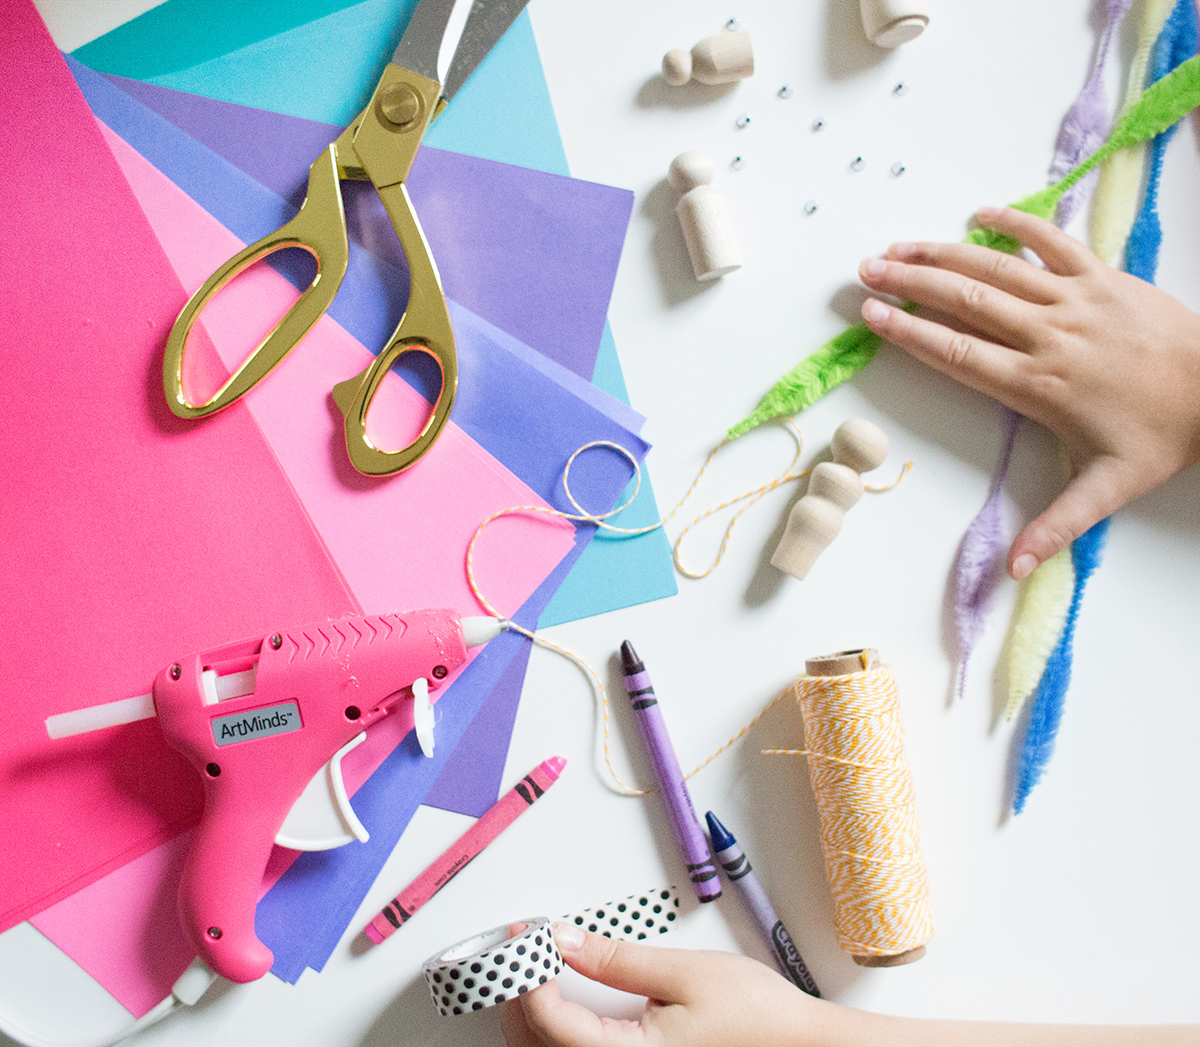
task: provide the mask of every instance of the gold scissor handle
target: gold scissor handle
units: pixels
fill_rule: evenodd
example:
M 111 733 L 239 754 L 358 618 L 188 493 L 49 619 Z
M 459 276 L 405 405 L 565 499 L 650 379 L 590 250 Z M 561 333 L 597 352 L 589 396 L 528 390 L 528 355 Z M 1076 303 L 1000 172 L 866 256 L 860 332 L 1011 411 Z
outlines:
M 334 387 L 333 398 L 345 417 L 344 428 L 348 455 L 356 470 L 367 475 L 386 475 L 403 470 L 420 458 L 435 442 L 449 418 L 456 395 L 458 375 L 454 339 L 443 289 L 430 251 L 405 186 L 400 182 L 377 190 L 408 259 L 410 276 L 409 300 L 404 314 L 384 349 L 363 373 Z M 366 420 L 372 402 L 390 367 L 402 354 L 417 350 L 432 356 L 441 370 L 442 386 L 432 412 L 417 438 L 407 446 L 395 451 L 384 451 L 374 444 L 367 433 Z
M 189 300 L 178 317 L 167 340 L 163 368 L 163 384 L 168 404 L 175 415 L 189 419 L 204 417 L 230 405 L 250 389 L 289 353 L 327 310 L 337 292 L 348 266 L 349 250 L 334 146 L 330 146 L 311 166 L 306 199 L 299 212 L 280 229 L 249 246 L 219 268 Z M 212 397 L 203 404 L 191 404 L 183 389 L 183 358 L 188 336 L 201 311 L 218 291 L 252 264 L 286 247 L 302 247 L 316 258 L 317 272 L 311 285 L 264 339 Z

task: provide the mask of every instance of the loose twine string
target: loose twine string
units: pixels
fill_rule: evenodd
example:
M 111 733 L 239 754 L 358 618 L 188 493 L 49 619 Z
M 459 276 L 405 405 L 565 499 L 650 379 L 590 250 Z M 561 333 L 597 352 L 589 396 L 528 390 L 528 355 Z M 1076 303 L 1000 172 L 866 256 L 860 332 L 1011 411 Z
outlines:
M 504 618 L 482 591 L 475 573 L 475 546 L 485 529 L 497 520 L 514 514 L 530 514 L 592 524 L 617 536 L 630 537 L 647 534 L 665 526 L 691 498 L 717 455 L 731 441 L 726 437 L 712 450 L 686 492 L 672 510 L 655 523 L 636 528 L 621 528 L 607 521 L 633 504 L 639 494 L 642 478 L 641 466 L 629 450 L 617 443 L 605 440 L 592 441 L 578 448 L 565 463 L 562 479 L 565 494 L 576 512 L 570 513 L 544 506 L 532 505 L 513 506 L 493 513 L 478 525 L 468 544 L 466 556 L 466 574 L 471 591 L 482 608 L 493 617 Z M 733 529 L 743 513 L 764 496 L 784 484 L 808 475 L 812 469 L 798 470 L 798 465 L 803 452 L 804 440 L 800 429 L 788 418 L 783 423 L 796 442 L 795 454 L 785 469 L 773 479 L 759 486 L 729 498 L 706 510 L 685 525 L 672 545 L 672 559 L 676 570 L 687 578 L 698 579 L 706 577 L 723 561 Z M 570 488 L 570 472 L 577 458 L 589 450 L 607 448 L 623 456 L 632 466 L 635 482 L 633 492 L 622 504 L 602 514 L 591 514 L 580 505 Z M 621 795 L 640 796 L 660 791 L 631 786 L 622 779 L 613 765 L 610 743 L 610 721 L 607 690 L 598 673 L 582 656 L 510 620 L 508 628 L 574 662 L 589 678 L 598 700 L 603 761 L 608 775 L 600 775 L 607 786 Z M 712 515 L 741 502 L 745 502 L 729 521 L 713 562 L 703 570 L 692 569 L 684 563 L 681 550 L 684 539 L 693 528 Z M 683 777 L 689 779 L 745 734 L 789 692 L 783 691 L 724 743 Z M 910 460 L 904 464 L 895 480 L 885 485 L 864 485 L 864 490 L 873 493 L 889 491 L 903 479 L 914 463 Z
M 883 665 L 842 676 L 800 676 L 792 687 L 803 718 L 807 748 L 800 750 L 763 750 L 769 754 L 805 755 L 818 808 L 821 843 L 835 906 L 835 929 L 842 949 L 856 956 L 897 956 L 927 943 L 933 933 L 926 869 L 920 850 L 917 813 L 912 779 L 903 753 L 903 734 L 897 686 L 892 667 Z

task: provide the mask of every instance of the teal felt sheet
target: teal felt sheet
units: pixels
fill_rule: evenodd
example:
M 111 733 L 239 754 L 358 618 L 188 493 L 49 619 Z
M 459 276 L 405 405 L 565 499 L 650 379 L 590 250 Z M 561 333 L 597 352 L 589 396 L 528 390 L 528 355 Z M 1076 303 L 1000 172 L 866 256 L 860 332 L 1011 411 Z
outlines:
M 244 0 L 170 0 L 73 53 L 91 68 L 231 102 L 345 126 L 362 107 L 397 42 L 417 0 L 369 0 L 351 5 L 342 0 L 247 4 Z M 460 91 L 425 138 L 431 146 L 565 175 L 570 173 L 527 11 L 521 15 Z M 678 592 L 667 541 L 661 530 L 637 538 L 613 539 L 602 535 L 592 542 L 543 614 L 539 625 L 548 626 L 672 595 Z M 629 403 L 615 343 L 606 325 L 593 379 L 597 386 Z M 637 503 L 613 523 L 636 528 L 654 522 L 659 514 L 647 476 Z

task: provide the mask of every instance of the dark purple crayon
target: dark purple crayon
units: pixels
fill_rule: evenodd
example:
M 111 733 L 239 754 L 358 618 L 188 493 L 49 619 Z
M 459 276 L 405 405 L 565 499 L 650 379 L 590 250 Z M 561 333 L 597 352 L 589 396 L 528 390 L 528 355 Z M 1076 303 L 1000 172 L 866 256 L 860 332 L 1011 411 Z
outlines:
M 621 651 L 625 681 L 632 707 L 641 726 L 651 760 L 658 780 L 669 820 L 696 895 L 701 902 L 709 902 L 722 895 L 718 874 L 690 797 L 648 674 L 629 641 L 623 641 Z
M 731 882 L 738 887 L 763 937 L 773 954 L 782 973 L 802 990 L 815 997 L 820 997 L 820 992 L 791 937 L 776 913 L 742 849 L 733 836 L 710 811 L 706 815 L 714 851 L 717 859 L 725 869 Z

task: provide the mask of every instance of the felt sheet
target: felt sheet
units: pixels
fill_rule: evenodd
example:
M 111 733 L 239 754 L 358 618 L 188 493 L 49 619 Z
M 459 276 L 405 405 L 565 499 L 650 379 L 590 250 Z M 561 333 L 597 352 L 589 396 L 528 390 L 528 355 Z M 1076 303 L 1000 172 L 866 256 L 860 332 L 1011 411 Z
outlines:
M 272 624 L 353 614 L 359 610 L 248 411 L 235 407 L 203 426 L 183 425 L 170 414 L 157 387 L 163 342 L 185 293 L 29 0 L 13 0 L 0 21 L 0 77 L 21 87 L 0 124 L 5 192 L 0 199 L 0 221 L 10 241 L 23 246 L 2 260 L 7 309 L 0 342 L 5 379 L 0 399 L 0 452 L 7 464 L 0 479 L 0 601 L 18 617 L 0 649 L 0 667 L 13 700 L 0 748 L 0 930 L 15 923 L 175 834 L 199 816 L 200 785 L 181 756 L 167 746 L 153 720 L 50 744 L 43 725 L 46 715 L 143 693 L 157 671 L 180 653 L 269 630 Z M 209 374 L 221 366 L 210 344 L 200 339 L 194 351 Z M 39 161 L 27 163 L 29 142 L 38 142 Z
M 584 378 L 592 376 L 633 196 L 629 191 L 428 147 L 419 151 L 407 183 L 448 296 Z M 197 96 L 111 76 L 113 84 L 298 209 L 306 193 L 309 166 L 342 128 Z M 348 183 L 344 187 L 349 231 L 355 241 L 406 274 L 407 261 L 375 192 L 366 184 Z M 157 151 L 152 155 L 184 190 L 213 211 L 227 187 L 214 182 L 210 190 L 180 157 L 174 164 Z
M 245 5 L 233 0 L 172 0 L 77 50 L 75 56 L 90 68 L 210 97 L 345 127 L 364 105 L 416 4 L 416 0 L 369 0 L 351 5 L 334 2 L 271 17 L 258 9 L 279 4 Z M 522 13 L 477 69 L 426 138 L 431 146 L 566 175 L 568 171 L 528 14 Z M 266 23 L 268 17 L 289 19 L 289 26 L 272 31 Z M 498 110 L 520 114 L 519 124 L 494 118 Z M 231 22 L 245 23 L 244 30 L 230 26 Z M 228 12 L 236 4 L 236 18 Z
M 340 412 L 329 407 L 329 391 L 338 377 L 357 374 L 371 363 L 372 355 L 328 315 L 320 319 L 301 345 L 244 399 L 360 604 L 371 611 L 446 605 L 474 613 L 477 607 L 461 566 L 466 547 L 479 522 L 495 511 L 528 501 L 546 504 L 452 420 L 430 452 L 406 472 L 383 479 L 360 477 L 345 460 Z M 185 289 L 196 289 L 223 259 L 239 251 L 244 244 L 118 136 L 108 131 L 106 138 Z M 565 521 L 506 520 L 480 544 L 494 598 L 503 613 L 514 613 L 573 545 L 573 528 Z M 207 306 L 200 318 L 228 369 L 243 357 L 247 331 L 257 317 L 281 315 L 296 295 L 287 280 L 268 266 L 257 266 L 228 287 Z M 429 409 L 424 399 L 390 371 L 385 383 L 384 419 L 397 425 L 396 440 L 411 440 Z M 494 402 L 490 414 L 503 425 L 512 417 Z M 468 369 L 462 381 L 473 385 L 477 377 Z
M 400 34 L 396 26 L 406 22 L 416 0 L 371 0 L 351 7 L 329 0 L 316 47 L 307 34 L 267 36 L 265 28 L 248 29 L 249 37 L 232 38 L 225 7 L 232 0 L 170 0 L 74 53 L 86 64 L 109 74 L 155 80 L 162 85 L 340 126 L 356 112 Z M 426 145 L 564 175 L 569 173 L 528 14 L 522 13 L 469 79 L 426 137 Z M 671 595 L 678 592 L 667 541 L 660 531 L 635 538 L 592 542 L 544 614 L 549 625 Z M 628 402 L 612 334 L 606 324 L 592 381 L 614 396 Z M 358 74 L 362 83 L 343 85 L 340 71 L 324 68 L 340 53 L 376 55 L 376 64 Z M 629 526 L 644 526 L 658 518 L 652 488 L 647 476 L 638 502 L 622 520 Z M 519 128 L 494 116 L 499 111 L 521 113 Z M 251 36 L 256 41 L 236 52 L 224 66 L 221 58 Z

